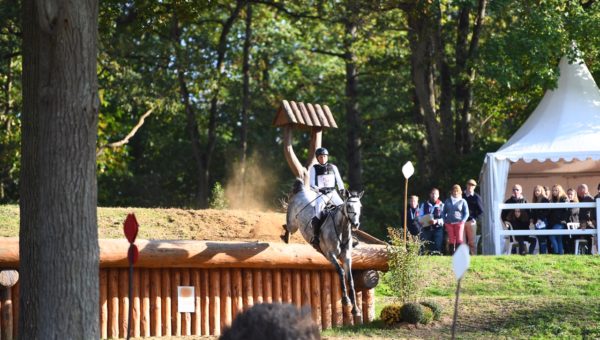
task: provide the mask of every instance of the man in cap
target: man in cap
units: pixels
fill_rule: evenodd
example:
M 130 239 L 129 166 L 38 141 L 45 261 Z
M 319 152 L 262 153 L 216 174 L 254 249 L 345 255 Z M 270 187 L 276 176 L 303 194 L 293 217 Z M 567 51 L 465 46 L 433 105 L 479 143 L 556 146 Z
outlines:
M 462 195 L 467 202 L 469 213 L 469 215 L 465 224 L 465 238 L 469 246 L 471 255 L 475 255 L 477 252 L 475 241 L 477 233 L 477 224 L 476 219 L 482 214 L 483 210 L 483 206 L 481 196 L 474 191 L 477 185 L 476 181 L 473 179 L 469 179 L 466 184 L 466 188 Z

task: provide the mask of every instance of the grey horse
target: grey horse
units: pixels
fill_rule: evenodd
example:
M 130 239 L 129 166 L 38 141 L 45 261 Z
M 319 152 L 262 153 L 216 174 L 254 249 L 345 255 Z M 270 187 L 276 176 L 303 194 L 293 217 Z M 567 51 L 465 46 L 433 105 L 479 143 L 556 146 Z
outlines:
M 343 303 L 352 305 L 352 314 L 356 317 L 362 314 L 356 306 L 356 296 L 352 274 L 352 248 L 351 227 L 359 228 L 360 222 L 361 206 L 360 199 L 364 193 L 342 191 L 342 197 L 344 203 L 331 211 L 323 223 L 321 229 L 319 245 L 324 256 L 332 263 L 338 274 L 340 279 Z M 293 193 L 288 204 L 286 220 L 284 241 L 288 242 L 290 234 L 295 233 L 299 228 L 305 240 L 309 243 L 313 236 L 311 221 L 315 213 L 315 209 L 317 198 L 320 194 L 305 186 L 302 180 L 298 179 L 294 182 Z M 348 282 L 350 293 L 348 297 L 345 277 Z M 338 261 L 339 259 L 343 264 L 343 268 Z

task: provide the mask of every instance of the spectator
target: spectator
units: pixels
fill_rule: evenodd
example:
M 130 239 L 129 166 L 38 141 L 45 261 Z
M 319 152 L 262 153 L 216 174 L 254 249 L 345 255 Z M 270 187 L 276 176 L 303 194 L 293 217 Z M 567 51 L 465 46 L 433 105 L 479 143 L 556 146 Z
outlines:
M 508 204 L 521 203 L 527 203 L 527 201 L 522 194 L 522 186 L 519 184 L 515 184 L 512 189 L 512 194 L 504 203 Z M 508 215 L 510 212 L 510 210 L 503 210 L 501 213 L 501 219 L 504 221 L 508 221 Z M 528 212 L 524 211 L 520 213 L 527 215 L 528 219 L 530 217 L 529 216 Z
M 461 187 L 457 184 L 452 186 L 451 196 L 444 203 L 442 217 L 444 221 L 444 225 L 448 236 L 449 243 L 452 247 L 450 251 L 452 255 L 456 250 L 457 246 L 463 243 L 464 226 L 466 221 L 469 216 L 469 212 L 468 205 L 465 199 L 462 198 L 462 192 Z
M 594 199 L 596 199 L 600 198 L 600 182 L 597 187 L 597 193 L 594 197 Z
M 475 189 L 477 184 L 474 179 L 469 179 L 466 184 L 465 192 L 463 192 L 463 197 L 466 201 L 468 206 L 469 215 L 465 224 L 465 238 L 469 246 L 471 255 L 476 255 L 477 251 L 475 241 L 477 233 L 477 223 L 476 219 L 482 214 L 483 210 L 483 206 L 481 196 L 475 192 Z
M 272 303 L 274 304 L 259 304 L 255 305 L 246 311 L 238 315 L 230 327 L 225 329 L 219 340 L 261 340 L 265 339 L 272 340 L 314 340 L 321 339 L 318 327 L 312 319 L 310 309 L 306 308 L 301 310 L 292 305 L 288 304 Z
M 550 188 L 547 186 L 543 186 L 544 190 L 544 196 L 548 199 L 550 199 L 552 193 L 551 192 Z
M 562 209 L 550 209 L 548 215 L 548 228 L 555 230 L 564 229 L 566 228 L 566 224 L 570 214 L 570 209 L 566 208 Z M 567 195 L 561 185 L 555 184 L 552 188 L 551 202 L 556 203 L 566 203 L 568 200 Z M 563 243 L 563 239 L 562 235 L 549 235 L 549 239 L 552 246 L 552 250 L 554 254 L 564 254 Z
M 570 214 L 568 222 L 572 222 L 579 223 L 579 207 L 570 208 Z M 564 243 L 565 247 L 565 253 L 574 253 L 574 239 L 571 235 Z M 572 188 L 567 189 L 567 202 L 579 203 L 577 196 L 576 191 Z
M 513 230 L 529 230 L 529 219 L 528 214 L 520 209 L 515 209 L 508 212 L 506 220 L 511 223 Z M 519 246 L 519 254 L 524 255 L 528 254 L 533 254 L 536 246 L 537 240 L 535 237 L 527 236 L 515 236 Z M 529 249 L 526 248 L 525 241 L 530 242 Z
M 548 219 L 549 209 L 545 209 L 531 209 L 530 216 L 532 222 L 537 230 L 544 230 L 548 228 Z M 549 203 L 549 199 L 545 197 L 545 190 L 543 186 L 537 185 L 534 189 L 533 194 L 533 198 L 532 203 Z M 540 249 L 540 254 L 548 254 L 548 237 L 540 235 L 538 237 Z
M 580 208 L 579 217 L 580 229 L 591 229 L 595 228 L 595 222 L 596 212 L 594 208 Z M 580 184 L 577 188 L 577 194 L 579 202 L 583 203 L 586 202 L 595 202 L 594 198 L 589 194 L 588 187 L 586 184 Z M 592 237 L 589 235 L 585 235 L 580 237 L 588 241 L 588 245 L 592 245 Z
M 439 191 L 437 188 L 433 188 L 430 192 L 429 199 L 422 204 L 419 210 L 420 221 L 422 226 L 421 238 L 424 242 L 424 246 L 428 248 L 427 253 L 432 254 L 440 255 L 442 251 L 442 245 L 444 236 L 442 227 L 444 222 L 442 216 L 443 204 L 439 199 Z
M 415 236 L 419 236 L 421 232 L 421 225 L 419 221 L 418 196 L 412 194 L 409 198 L 407 209 L 407 228 L 411 235 Z

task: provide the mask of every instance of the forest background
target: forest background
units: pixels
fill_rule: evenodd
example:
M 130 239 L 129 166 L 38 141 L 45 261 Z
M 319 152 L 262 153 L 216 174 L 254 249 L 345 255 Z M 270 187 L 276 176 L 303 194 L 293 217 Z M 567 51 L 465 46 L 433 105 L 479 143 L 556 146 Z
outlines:
M 127 1 L 105 0 L 99 2 L 99 33 L 98 68 L 100 107 L 97 153 L 98 206 L 122 206 L 207 208 L 212 189 L 217 182 L 224 186 L 232 208 L 280 209 L 280 200 L 289 191 L 293 178 L 283 155 L 282 131 L 270 125 L 283 99 L 329 105 L 340 129 L 327 129 L 322 138 L 350 189 L 365 190 L 363 226 L 370 232 L 383 238 L 386 226 L 402 224 L 404 181 L 400 168 L 409 159 L 417 168 L 408 190 L 424 199 L 432 186 L 440 187 L 443 198 L 453 183 L 464 184 L 468 178 L 478 178 L 485 152 L 494 152 L 526 120 L 547 89 L 556 87 L 559 60 L 562 56 L 582 57 L 596 80 L 600 78 L 600 2 L 544 0 L 534 1 L 483 0 L 443 1 L 266 1 L 258 0 L 218 1 Z M 0 203 L 19 203 L 22 37 L 20 0 L 0 0 Z M 296 131 L 294 148 L 301 159 L 308 159 L 309 134 Z

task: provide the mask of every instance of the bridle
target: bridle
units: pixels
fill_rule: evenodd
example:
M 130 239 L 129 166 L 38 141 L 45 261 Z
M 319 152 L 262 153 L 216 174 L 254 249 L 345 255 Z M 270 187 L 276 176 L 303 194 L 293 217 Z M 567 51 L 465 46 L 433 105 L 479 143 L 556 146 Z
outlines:
M 354 211 L 348 212 L 348 208 L 349 202 L 356 203 L 356 202 L 360 204 L 360 199 L 357 197 L 349 197 L 344 203 L 342 213 L 344 217 L 346 217 L 351 225 L 356 228 L 359 225 L 354 224 L 353 219 L 358 214 Z

